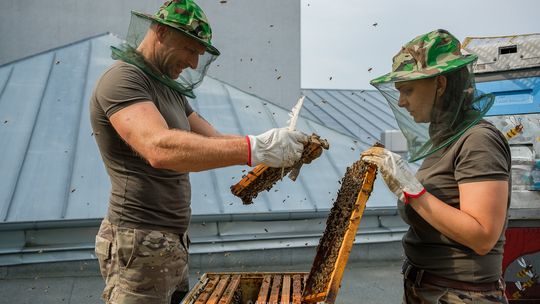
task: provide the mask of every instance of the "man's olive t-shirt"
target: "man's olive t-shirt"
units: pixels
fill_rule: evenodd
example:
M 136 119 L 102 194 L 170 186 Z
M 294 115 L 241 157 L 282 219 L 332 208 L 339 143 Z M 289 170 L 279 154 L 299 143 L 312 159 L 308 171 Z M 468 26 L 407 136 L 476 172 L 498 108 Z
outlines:
M 509 146 L 505 138 L 493 125 L 486 121 L 482 121 L 468 130 L 455 142 L 449 146 L 436 152 L 425 159 L 416 176 L 428 192 L 455 208 L 459 208 L 459 184 L 475 182 L 500 180 L 509 182 L 509 194 L 511 190 L 510 179 L 511 159 Z M 412 207 L 398 203 L 400 214 L 410 227 L 403 239 L 403 244 L 406 256 L 412 264 L 431 273 L 450 279 L 469 282 L 496 282 L 501 275 L 502 258 L 504 241 L 504 229 L 493 249 L 487 254 L 483 256 L 478 255 L 471 249 L 452 240 L 439 232 L 416 213 Z M 510 203 L 510 197 L 505 202 L 507 209 Z
M 187 230 L 191 214 L 190 200 L 191 196 L 190 182 L 188 173 L 180 173 L 170 170 L 154 168 L 122 140 L 110 123 L 109 118 L 116 112 L 137 102 L 152 101 L 165 120 L 169 128 L 190 131 L 190 126 L 187 118 L 193 111 L 186 99 L 178 92 L 162 84 L 131 64 L 117 61 L 98 80 L 90 100 L 90 113 L 93 132 L 112 184 L 107 217 L 111 223 L 126 227 L 170 231 L 174 233 L 183 233 Z

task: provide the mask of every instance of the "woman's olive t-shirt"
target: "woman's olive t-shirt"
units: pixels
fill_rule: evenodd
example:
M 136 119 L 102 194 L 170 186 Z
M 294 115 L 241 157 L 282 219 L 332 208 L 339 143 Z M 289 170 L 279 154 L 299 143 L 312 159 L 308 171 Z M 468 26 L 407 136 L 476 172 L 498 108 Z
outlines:
M 442 201 L 455 208 L 459 208 L 459 184 L 475 182 L 500 180 L 509 182 L 509 197 L 505 202 L 508 208 L 510 204 L 511 182 L 511 159 L 509 146 L 503 135 L 489 122 L 483 120 L 468 130 L 453 144 L 436 152 L 425 159 L 416 175 L 427 191 Z M 477 254 L 471 249 L 450 239 L 438 231 L 417 214 L 412 207 L 398 203 L 398 208 L 403 219 L 409 224 L 410 228 L 403 238 L 403 244 L 406 256 L 412 264 L 433 274 L 450 279 L 469 282 L 490 282 L 497 281 L 501 276 L 501 270 L 503 250 L 505 239 L 503 230 L 494 248 L 487 254 L 483 256 Z

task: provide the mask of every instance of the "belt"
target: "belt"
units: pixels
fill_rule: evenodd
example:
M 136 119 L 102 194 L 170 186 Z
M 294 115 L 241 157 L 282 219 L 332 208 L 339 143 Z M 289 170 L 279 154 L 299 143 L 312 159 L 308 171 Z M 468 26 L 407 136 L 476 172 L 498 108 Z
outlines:
M 480 292 L 487 291 L 504 290 L 504 283 L 501 277 L 498 281 L 485 283 L 473 283 L 448 279 L 427 272 L 412 265 L 406 260 L 405 260 L 402 267 L 402 273 L 406 279 L 412 282 L 417 286 L 419 286 L 423 283 L 429 284 L 441 287 L 470 291 Z

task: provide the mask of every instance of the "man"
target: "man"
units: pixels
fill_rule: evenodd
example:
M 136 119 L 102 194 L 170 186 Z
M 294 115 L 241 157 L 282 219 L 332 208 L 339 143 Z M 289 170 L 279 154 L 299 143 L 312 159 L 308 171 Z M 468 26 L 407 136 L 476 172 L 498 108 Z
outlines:
M 108 211 L 96 238 L 96 253 L 106 285 L 102 296 L 106 303 L 178 303 L 189 290 L 187 257 L 188 239 L 186 233 L 191 216 L 189 172 L 234 165 L 256 165 L 262 163 L 272 167 L 290 166 L 300 158 L 307 136 L 299 132 L 282 129 L 272 129 L 258 136 L 226 136 L 221 134 L 191 108 L 184 96 L 193 96 L 193 88 L 201 82 L 211 62 L 220 54 L 211 43 L 211 29 L 201 8 L 191 0 L 167 1 L 154 16 L 133 12 L 127 42 L 113 49 L 113 58 L 118 59 L 98 80 L 90 101 L 91 121 L 96 140 L 112 184 Z

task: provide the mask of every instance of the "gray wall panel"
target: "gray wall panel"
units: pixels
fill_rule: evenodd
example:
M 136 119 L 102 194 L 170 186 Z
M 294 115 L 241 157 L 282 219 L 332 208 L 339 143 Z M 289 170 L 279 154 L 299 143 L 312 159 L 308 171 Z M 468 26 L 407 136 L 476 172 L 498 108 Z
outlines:
M 210 69 L 209 74 L 225 82 L 244 90 L 290 108 L 300 93 L 300 1 L 280 0 L 271 1 L 261 0 L 235 0 L 224 3 L 214 0 L 199 0 L 199 4 L 205 11 L 213 28 L 214 36 L 213 43 L 223 53 Z M 47 1 L 25 0 L 0 1 L 0 65 L 47 50 L 106 32 L 114 33 L 123 38 L 126 34 L 130 19 L 130 10 L 154 13 L 163 1 L 159 0 L 144 1 L 140 0 L 129 1 L 125 0 L 111 1 L 100 0 L 90 1 L 73 1 L 51 0 Z

